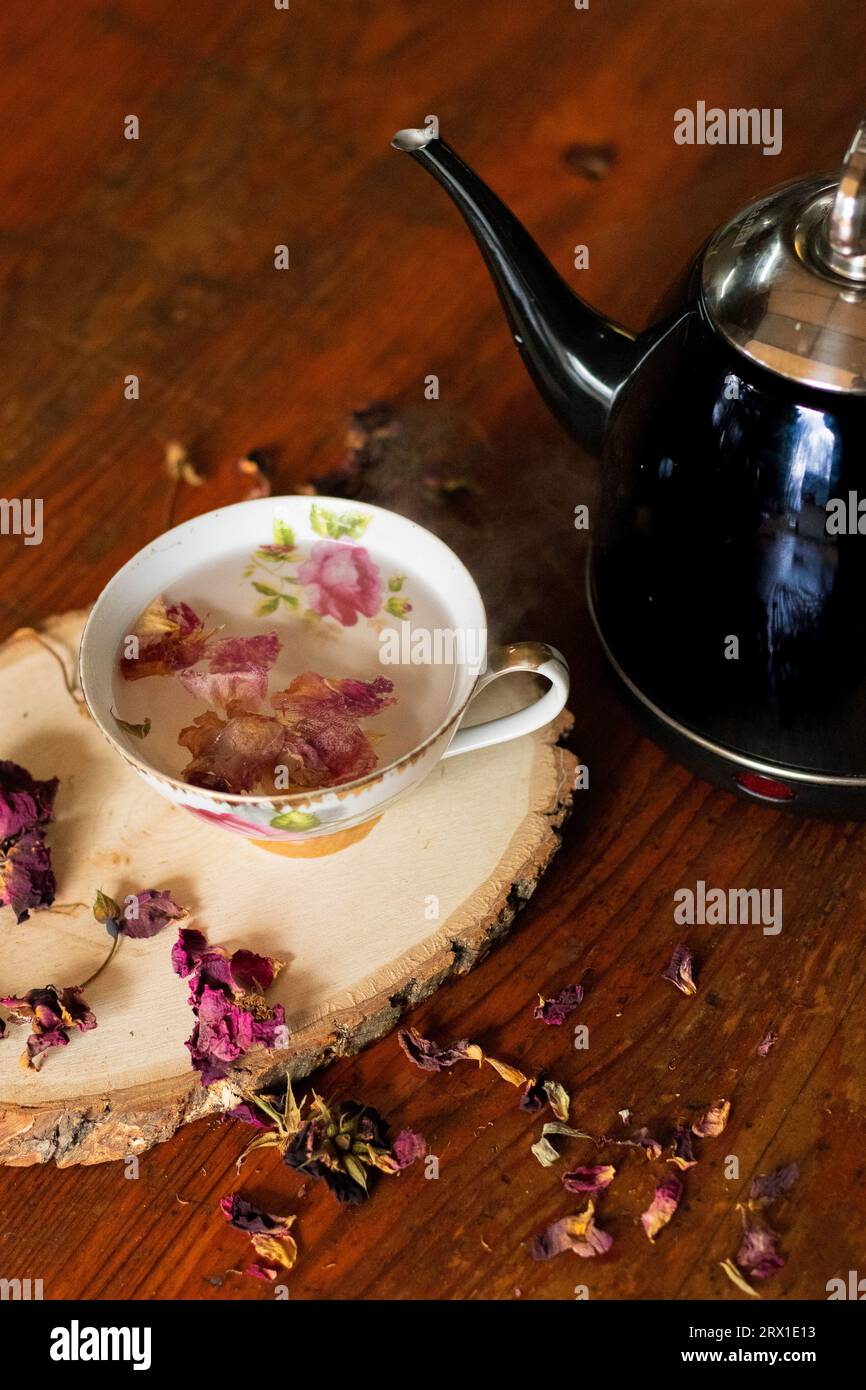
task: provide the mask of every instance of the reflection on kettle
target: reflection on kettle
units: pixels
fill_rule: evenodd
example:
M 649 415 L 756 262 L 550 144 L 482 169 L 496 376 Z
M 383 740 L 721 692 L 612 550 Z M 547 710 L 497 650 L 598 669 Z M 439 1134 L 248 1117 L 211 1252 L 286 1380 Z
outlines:
M 841 175 L 791 182 L 749 205 L 713 236 L 663 303 L 657 322 L 638 335 L 593 310 L 570 289 L 516 218 L 439 136 L 430 129 L 399 131 L 392 143 L 428 170 L 455 202 L 482 250 L 523 360 L 544 399 L 573 438 L 602 459 L 600 502 L 594 517 L 587 593 L 599 636 L 633 706 L 658 741 L 704 776 L 727 787 L 811 814 L 866 816 L 866 645 L 860 636 L 866 589 L 866 534 L 827 528 L 828 505 L 861 483 L 866 441 L 866 120 L 849 146 Z

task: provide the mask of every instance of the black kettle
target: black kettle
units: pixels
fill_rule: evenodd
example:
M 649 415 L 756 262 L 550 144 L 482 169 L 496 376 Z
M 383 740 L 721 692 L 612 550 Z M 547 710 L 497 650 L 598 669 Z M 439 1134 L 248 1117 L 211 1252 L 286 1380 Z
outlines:
M 809 814 L 866 818 L 866 119 L 847 151 L 841 176 L 793 181 L 754 201 L 711 237 L 661 308 L 657 322 L 638 336 L 599 315 L 571 291 L 515 217 L 431 127 L 399 131 L 391 143 L 429 170 L 456 203 L 482 250 L 525 364 L 546 402 L 572 436 L 602 458 L 600 501 L 592 516 L 588 595 L 594 622 L 608 657 L 653 737 L 700 775 L 740 794 Z

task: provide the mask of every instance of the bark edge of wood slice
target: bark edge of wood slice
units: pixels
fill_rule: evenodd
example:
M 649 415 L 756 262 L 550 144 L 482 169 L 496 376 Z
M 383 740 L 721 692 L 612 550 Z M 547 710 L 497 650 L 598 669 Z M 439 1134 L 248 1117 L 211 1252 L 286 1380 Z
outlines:
M 49 1054 L 38 1074 L 18 1066 L 28 1026 L 9 1023 L 0 1047 L 0 1163 L 17 1167 L 54 1160 L 60 1167 L 122 1159 L 168 1139 L 184 1123 L 231 1108 L 246 1090 L 306 1075 L 339 1056 L 352 1055 L 393 1028 L 403 1012 L 433 994 L 448 978 L 471 971 L 507 933 L 558 849 L 574 793 L 577 759 L 561 742 L 574 722 L 568 712 L 534 735 L 441 764 L 395 815 L 393 808 L 365 840 L 329 859 L 284 860 L 172 807 L 129 770 L 72 702 L 55 661 L 34 638 L 23 634 L 0 647 L 0 756 L 20 762 L 37 777 L 60 776 L 56 823 L 47 831 L 58 881 L 56 908 L 17 926 L 10 910 L 0 908 L 0 995 L 50 983 L 63 987 L 90 976 L 111 943 L 85 907 L 64 913 L 63 904 L 89 904 L 98 886 L 116 897 L 144 887 L 170 887 L 215 944 L 251 947 L 288 961 L 269 998 L 284 1004 L 292 1043 L 278 1054 L 256 1049 L 236 1065 L 228 1079 L 203 1090 L 189 1067 L 183 1041 L 192 1029 L 185 984 L 172 974 L 167 957 L 175 935 L 170 929 L 149 941 L 124 940 L 111 965 L 87 992 L 99 1026 Z M 76 611 L 49 620 L 41 632 L 73 671 L 84 614 Z M 488 686 L 472 707 L 476 718 L 517 708 L 517 676 Z M 321 914 L 340 906 L 349 926 L 322 933 Z M 431 925 L 424 915 L 424 901 L 444 899 L 442 920 Z M 297 907 L 287 926 L 276 902 L 288 888 Z M 359 902 L 375 908 L 375 918 L 358 922 Z

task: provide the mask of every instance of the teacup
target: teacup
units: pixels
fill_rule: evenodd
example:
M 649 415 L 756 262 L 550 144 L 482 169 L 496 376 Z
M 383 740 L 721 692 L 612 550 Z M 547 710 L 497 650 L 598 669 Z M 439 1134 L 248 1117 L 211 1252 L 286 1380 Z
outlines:
M 511 740 L 543 727 L 563 709 L 569 692 L 568 668 L 560 653 L 542 643 L 528 642 L 487 650 L 485 610 L 478 590 L 466 567 L 440 539 L 412 521 L 382 508 L 325 497 L 292 496 L 251 500 L 204 514 L 163 534 L 132 558 L 109 582 L 92 609 L 83 634 L 80 653 L 81 685 L 90 713 L 105 738 L 134 770 L 167 800 L 273 851 L 304 856 L 325 855 L 364 838 L 385 810 L 417 786 L 442 759 Z M 176 744 L 179 729 L 204 713 L 206 706 L 171 674 L 124 681 L 119 661 L 143 611 L 161 594 L 169 604 L 185 603 L 206 617 L 206 627 L 233 636 L 277 632 L 282 650 L 268 677 L 270 694 L 309 670 L 333 680 L 392 680 L 395 702 L 364 725 L 364 733 L 376 731 L 376 766 L 364 775 L 332 785 L 271 792 L 234 792 L 184 781 L 184 751 Z M 532 671 L 547 679 L 550 687 L 526 708 L 467 728 L 459 727 L 472 697 L 497 676 L 514 671 Z

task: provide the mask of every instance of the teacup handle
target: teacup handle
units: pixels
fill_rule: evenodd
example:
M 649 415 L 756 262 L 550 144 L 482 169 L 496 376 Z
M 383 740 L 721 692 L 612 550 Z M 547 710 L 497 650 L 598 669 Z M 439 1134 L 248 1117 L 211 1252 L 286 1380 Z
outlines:
M 570 682 L 569 671 L 565 658 L 554 648 L 540 642 L 526 642 L 494 647 L 488 653 L 486 669 L 477 682 L 472 698 L 495 679 L 505 674 L 519 671 L 536 673 L 550 681 L 550 689 L 525 709 L 466 728 L 457 730 L 444 754 L 444 758 L 505 742 L 535 731 L 551 722 L 563 709 L 568 698 Z

